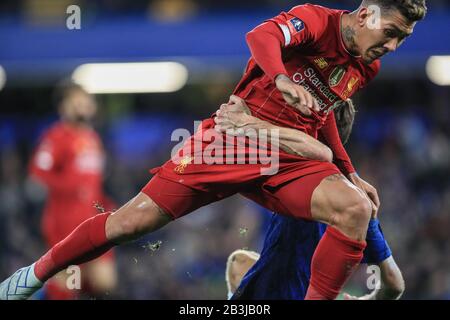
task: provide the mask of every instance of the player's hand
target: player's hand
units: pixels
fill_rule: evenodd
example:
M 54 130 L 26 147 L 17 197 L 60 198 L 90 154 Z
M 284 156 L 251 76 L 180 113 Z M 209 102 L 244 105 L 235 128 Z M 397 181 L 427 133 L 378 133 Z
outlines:
M 232 95 L 229 100 L 228 104 L 222 104 L 219 110 L 216 111 L 216 116 L 214 120 L 216 124 L 215 126 L 215 130 L 222 133 L 226 133 L 232 135 L 240 136 L 245 134 L 244 130 L 246 126 L 258 120 L 258 119 L 252 116 L 250 110 L 246 104 L 244 100 L 237 96 Z
M 303 114 L 308 116 L 312 114 L 311 109 L 317 111 L 321 111 L 317 101 L 306 89 L 301 86 L 296 84 L 292 81 L 285 75 L 278 75 L 275 80 L 276 86 L 278 90 L 282 93 L 283 97 L 288 104 L 296 108 Z
M 377 216 L 380 205 L 380 202 L 378 194 L 376 189 L 370 184 L 364 180 L 359 177 L 356 173 L 353 173 L 349 175 L 349 177 L 350 181 L 355 185 L 365 192 L 369 198 L 372 204 L 372 218 L 376 218 Z

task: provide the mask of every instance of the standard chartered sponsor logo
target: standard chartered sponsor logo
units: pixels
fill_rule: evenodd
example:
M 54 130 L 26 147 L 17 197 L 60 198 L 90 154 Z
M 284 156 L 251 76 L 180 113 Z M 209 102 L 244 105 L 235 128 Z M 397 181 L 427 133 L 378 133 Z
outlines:
M 338 96 L 331 91 L 328 85 L 323 83 L 318 76 L 316 72 L 313 68 L 309 67 L 304 70 L 297 72 L 292 76 L 292 80 L 296 83 L 303 86 L 306 90 L 312 94 L 319 104 L 321 110 L 327 109 L 329 105 L 334 104 L 339 100 Z M 327 99 L 325 100 L 317 93 L 320 92 Z

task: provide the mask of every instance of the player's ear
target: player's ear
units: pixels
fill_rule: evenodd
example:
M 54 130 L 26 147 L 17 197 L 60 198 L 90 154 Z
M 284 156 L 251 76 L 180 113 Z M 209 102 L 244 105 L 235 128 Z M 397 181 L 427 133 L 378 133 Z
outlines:
M 367 7 L 360 7 L 357 14 L 357 20 L 358 26 L 362 28 L 366 25 L 367 21 L 370 17 L 372 13 L 371 13 Z

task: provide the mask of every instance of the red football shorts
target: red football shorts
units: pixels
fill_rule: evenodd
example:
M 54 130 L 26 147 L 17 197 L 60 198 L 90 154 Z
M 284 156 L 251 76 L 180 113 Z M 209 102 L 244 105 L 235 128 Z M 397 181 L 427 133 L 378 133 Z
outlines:
M 159 206 L 175 220 L 203 206 L 238 193 L 277 213 L 298 218 L 311 219 L 311 200 L 313 192 L 323 179 L 327 176 L 340 173 L 339 169 L 331 163 L 306 159 L 299 156 L 295 156 L 279 151 L 278 173 L 271 175 L 261 175 L 261 168 L 269 166 L 256 163 L 242 164 L 216 164 L 196 163 L 195 159 L 200 155 L 190 147 L 188 154 L 181 152 L 178 158 L 174 157 L 162 166 L 152 170 L 155 175 L 141 191 L 146 194 Z M 205 142 L 201 132 L 214 127 L 213 119 L 206 119 L 196 134 L 192 136 L 185 146 L 196 140 L 203 144 L 199 151 L 203 152 L 207 147 L 209 142 Z

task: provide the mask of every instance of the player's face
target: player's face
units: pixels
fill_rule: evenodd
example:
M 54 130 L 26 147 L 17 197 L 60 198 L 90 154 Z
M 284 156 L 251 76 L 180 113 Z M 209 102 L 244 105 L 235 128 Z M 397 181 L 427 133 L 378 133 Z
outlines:
M 358 38 L 360 53 L 365 63 L 369 64 L 387 54 L 387 53 L 395 51 L 406 39 L 406 38 L 412 34 L 415 23 L 408 22 L 399 11 L 393 11 L 387 14 L 382 14 L 378 24 L 368 18 L 369 23 L 365 23 Z
M 97 110 L 97 106 L 92 96 L 80 90 L 72 90 L 63 101 L 61 107 L 61 114 L 67 121 L 84 123 L 90 121 L 95 115 Z
M 245 275 L 256 262 L 258 260 L 256 259 L 243 254 L 240 254 L 236 255 L 235 260 L 232 265 L 231 275 L 230 279 L 232 288 L 236 288 L 239 287 L 240 283 Z

